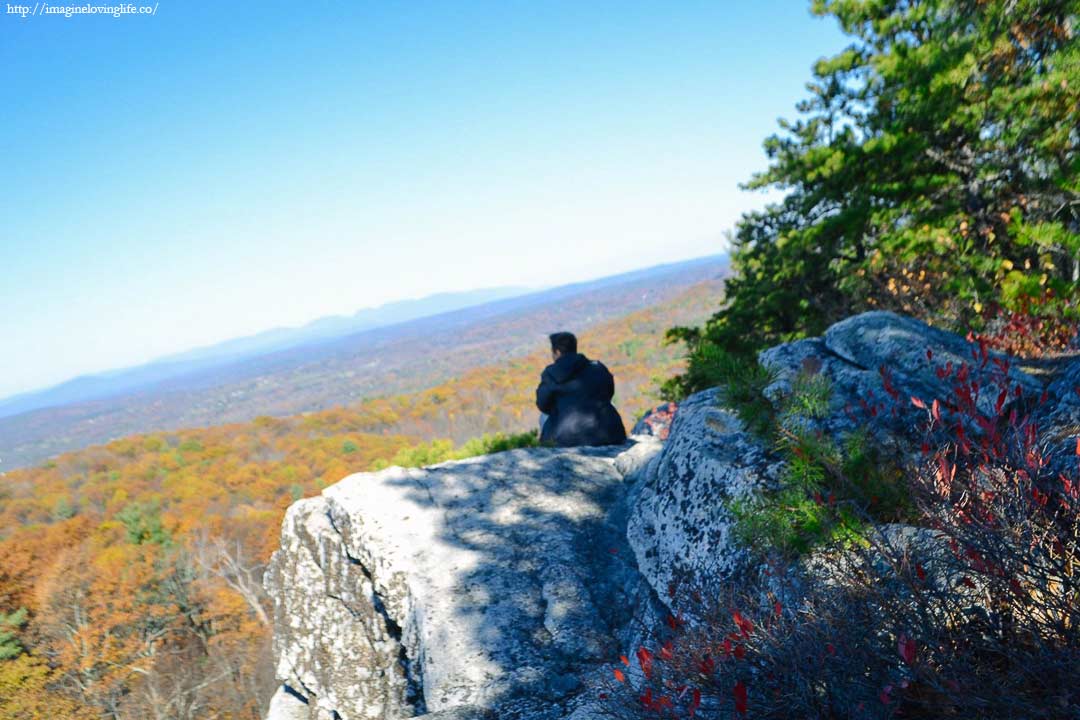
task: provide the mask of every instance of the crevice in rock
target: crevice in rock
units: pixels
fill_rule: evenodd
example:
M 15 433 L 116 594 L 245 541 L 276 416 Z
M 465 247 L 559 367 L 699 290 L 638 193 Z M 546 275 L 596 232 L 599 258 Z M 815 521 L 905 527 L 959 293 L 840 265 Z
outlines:
M 378 592 L 373 573 L 358 559 L 351 555 L 342 539 L 344 554 L 351 565 L 359 569 L 370 584 L 372 589 L 371 597 L 373 608 L 382 620 L 388 634 L 397 646 L 398 664 L 404 676 L 406 684 L 405 703 L 411 707 L 416 715 L 422 715 L 427 711 L 423 692 L 422 671 L 419 660 L 414 661 L 410 659 L 403 638 L 403 628 L 390 614 L 382 598 Z M 326 515 L 332 529 L 339 537 L 343 536 L 328 508 Z M 340 598 L 329 596 L 339 601 L 351 614 L 356 615 L 352 608 Z
M 300 675 L 295 668 L 290 666 L 291 673 L 292 677 L 300 687 L 300 690 L 295 689 L 287 683 L 282 683 L 282 688 L 290 695 L 300 700 L 306 705 L 312 705 L 313 699 L 318 695 L 305 685 Z
M 308 705 L 309 701 L 307 697 L 293 688 L 287 683 L 283 683 L 282 688 L 285 693 L 302 702 L 306 705 Z M 302 680 L 300 681 L 301 688 L 303 686 Z

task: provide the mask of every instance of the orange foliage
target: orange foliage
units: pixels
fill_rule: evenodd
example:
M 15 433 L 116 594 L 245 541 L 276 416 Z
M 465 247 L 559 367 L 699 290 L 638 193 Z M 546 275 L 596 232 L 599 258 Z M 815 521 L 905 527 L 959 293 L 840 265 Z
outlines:
M 526 431 L 536 425 L 533 391 L 549 355 L 540 337 L 536 353 L 496 367 L 478 368 L 428 390 L 283 418 L 261 417 L 247 423 L 128 437 L 100 446 L 61 455 L 39 467 L 0 474 L 0 614 L 27 607 L 30 621 L 18 636 L 26 653 L 0 663 L 0 689 L 21 677 L 19 706 L 0 703 L 0 718 L 35 717 L 26 707 L 72 708 L 71 718 L 85 711 L 116 718 L 167 717 L 259 718 L 274 684 L 265 601 L 258 578 L 278 540 L 278 528 L 287 505 L 354 472 L 374 467 L 415 444 L 443 437 L 459 443 L 485 433 Z M 679 350 L 662 342 L 668 326 L 700 323 L 714 310 L 717 283 L 704 283 L 668 303 L 578 332 L 583 352 L 608 364 L 617 379 L 616 404 L 629 424 L 656 401 L 651 389 L 680 368 Z

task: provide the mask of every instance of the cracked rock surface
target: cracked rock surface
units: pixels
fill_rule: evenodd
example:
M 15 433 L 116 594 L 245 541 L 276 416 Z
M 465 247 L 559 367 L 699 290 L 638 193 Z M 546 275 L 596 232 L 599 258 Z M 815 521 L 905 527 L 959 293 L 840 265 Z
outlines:
M 280 717 L 334 718 L 481 717 L 561 718 L 576 709 L 583 675 L 620 654 L 621 637 L 644 589 L 625 538 L 626 483 L 614 460 L 626 447 L 611 448 L 525 449 L 419 469 L 389 468 L 380 472 L 356 474 L 290 507 L 283 525 L 281 549 L 274 554 L 265 582 L 274 603 L 274 639 L 278 676 L 293 694 L 278 700 Z M 645 438 L 624 468 L 638 468 L 660 445 Z
M 708 589 L 710 581 L 721 582 L 740 569 L 745 554 L 732 540 L 733 518 L 724 505 L 727 501 L 746 497 L 775 481 L 780 469 L 775 460 L 756 438 L 747 433 L 736 415 L 722 406 L 716 389 L 695 394 L 680 403 L 669 438 L 662 451 L 644 470 L 645 475 L 635 496 L 628 522 L 628 537 L 641 572 L 661 599 L 670 603 L 668 587 L 686 578 L 695 578 Z

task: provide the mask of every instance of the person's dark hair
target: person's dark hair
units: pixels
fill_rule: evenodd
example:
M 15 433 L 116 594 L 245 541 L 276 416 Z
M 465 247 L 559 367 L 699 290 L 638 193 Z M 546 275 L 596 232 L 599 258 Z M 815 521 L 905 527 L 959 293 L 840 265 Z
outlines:
M 569 355 L 577 352 L 577 342 L 576 338 L 572 333 L 566 332 L 557 332 L 549 336 L 552 350 L 557 351 L 563 355 Z

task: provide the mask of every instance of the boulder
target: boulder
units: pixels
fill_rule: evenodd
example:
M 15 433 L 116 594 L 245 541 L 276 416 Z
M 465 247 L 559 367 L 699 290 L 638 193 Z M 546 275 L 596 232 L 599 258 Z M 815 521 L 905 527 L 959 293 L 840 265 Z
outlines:
M 1048 387 L 1048 393 L 1051 399 L 1056 402 L 1058 407 L 1073 410 L 1080 410 L 1080 358 L 1074 358 L 1057 374 Z
M 634 435 L 630 438 L 633 443 L 629 449 L 619 454 L 615 459 L 615 467 L 627 482 L 635 483 L 651 476 L 654 471 L 658 457 L 663 448 L 663 442 L 651 435 Z
M 1002 412 L 1007 413 L 1017 400 L 1013 392 L 1018 385 L 1027 398 L 1042 393 L 1042 383 L 1022 370 L 1006 356 L 989 350 L 984 363 L 978 345 L 960 336 L 930 326 L 917 320 L 881 310 L 853 316 L 828 328 L 824 336 L 787 343 L 760 352 L 759 363 L 776 375 L 764 394 L 775 403 L 792 391 L 793 382 L 800 373 L 820 374 L 829 379 L 831 389 L 830 406 L 822 418 L 798 418 L 835 437 L 861 427 L 883 447 L 899 450 L 899 455 L 909 455 L 927 420 L 926 410 L 916 407 L 911 398 L 922 400 L 928 407 L 936 399 L 947 402 L 954 395 L 955 371 L 966 364 L 971 378 L 981 387 L 976 403 L 981 412 L 991 416 L 1001 389 L 1010 390 Z M 951 364 L 954 371 L 948 375 L 938 372 Z
M 627 535 L 641 573 L 662 600 L 677 610 L 677 598 L 669 598 L 669 588 L 687 583 L 706 588 L 724 581 L 741 568 L 746 553 L 732 541 L 733 519 L 726 507 L 729 501 L 745 498 L 776 482 L 782 468 L 757 438 L 747 433 L 735 413 L 722 407 L 717 389 L 694 394 L 680 404 L 668 439 L 636 496 L 628 521 Z
M 988 413 L 1002 386 L 1021 386 L 1028 397 L 1041 392 L 1042 384 L 1012 364 L 1002 371 L 1006 356 L 990 353 L 983 363 L 977 346 L 961 337 L 889 312 L 868 312 L 830 326 L 824 336 L 783 344 L 762 352 L 758 362 L 775 374 L 764 393 L 778 408 L 800 374 L 826 376 L 830 385 L 829 406 L 819 417 L 786 417 L 785 421 L 807 424 L 836 438 L 859 428 L 867 431 L 871 439 L 907 463 L 917 461 L 917 439 L 926 420 L 926 411 L 915 407 L 910 400 L 914 395 L 928 403 L 951 396 L 953 378 L 940 376 L 935 370 L 951 362 L 955 369 L 965 363 L 983 390 L 977 402 Z M 722 388 L 701 392 L 680 403 L 662 452 L 639 472 L 645 481 L 635 495 L 627 533 L 641 572 L 659 596 L 675 610 L 678 604 L 668 598 L 669 588 L 688 582 L 699 588 L 722 583 L 742 569 L 746 554 L 732 539 L 733 519 L 728 509 L 732 500 L 744 499 L 778 482 L 784 467 L 761 440 L 746 431 L 735 412 L 725 407 Z
M 412 713 L 417 705 L 416 679 L 401 652 L 401 629 L 382 605 L 370 575 L 351 557 L 333 523 L 326 497 L 314 497 L 294 503 L 287 512 L 282 529 L 280 549 L 273 556 L 264 583 L 273 600 L 274 647 L 277 675 L 293 692 L 276 699 L 280 717 L 288 718 L 283 708 L 296 706 L 290 699 L 301 699 L 309 705 L 312 720 L 328 718 L 341 708 L 364 708 L 354 717 L 387 720 Z
M 1047 402 L 1041 407 L 1038 420 L 1042 435 L 1047 441 L 1046 451 L 1049 457 L 1049 471 L 1074 476 L 1080 473 L 1080 457 L 1077 452 L 1080 435 L 1080 357 L 1069 362 L 1055 377 L 1047 388 Z
M 481 717 L 488 710 L 500 718 L 560 718 L 575 709 L 583 679 L 620 654 L 636 608 L 653 597 L 639 577 L 625 535 L 625 484 L 615 462 L 626 447 L 561 449 L 529 448 L 419 469 L 390 468 L 379 472 L 353 475 L 290 508 L 283 525 L 281 549 L 275 553 L 265 583 L 274 604 L 274 637 L 278 676 L 317 712 L 344 719 L 413 717 L 428 712 L 432 718 Z M 650 454 L 630 446 L 633 458 L 620 464 L 638 469 Z
M 904 401 L 913 396 L 928 402 L 949 397 L 954 381 L 951 376 L 941 377 L 935 371 L 951 363 L 955 367 L 966 364 L 982 389 L 977 398 L 977 405 L 984 414 L 991 415 L 999 393 L 1003 388 L 1011 392 L 1018 384 L 1028 396 L 1042 392 L 1042 383 L 1021 370 L 1006 354 L 988 350 L 984 361 L 977 345 L 956 334 L 932 327 L 921 321 L 889 312 L 875 311 L 854 316 L 831 326 L 823 336 L 828 350 L 854 365 L 874 372 L 885 366 L 895 379 L 893 383 Z M 1008 370 L 1004 372 L 998 363 L 1008 363 Z

